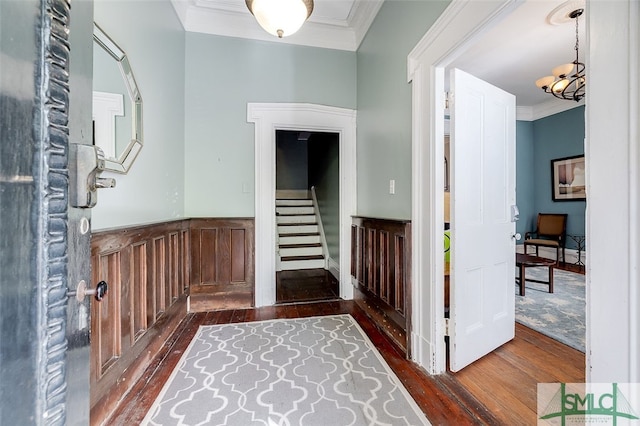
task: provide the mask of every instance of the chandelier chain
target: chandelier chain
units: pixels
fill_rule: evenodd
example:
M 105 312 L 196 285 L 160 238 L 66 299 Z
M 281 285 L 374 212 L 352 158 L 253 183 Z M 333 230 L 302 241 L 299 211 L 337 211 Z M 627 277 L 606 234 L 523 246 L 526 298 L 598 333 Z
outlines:
M 579 35 L 578 22 L 580 14 L 575 18 L 576 38 L 575 50 L 576 52 L 576 64 L 579 60 Z

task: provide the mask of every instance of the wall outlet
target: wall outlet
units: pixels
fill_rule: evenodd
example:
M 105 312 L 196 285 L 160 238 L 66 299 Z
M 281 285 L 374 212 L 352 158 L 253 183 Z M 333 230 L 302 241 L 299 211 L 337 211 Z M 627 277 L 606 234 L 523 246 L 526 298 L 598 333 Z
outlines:
M 395 194 L 395 180 L 393 179 L 392 178 L 389 182 L 389 194 Z

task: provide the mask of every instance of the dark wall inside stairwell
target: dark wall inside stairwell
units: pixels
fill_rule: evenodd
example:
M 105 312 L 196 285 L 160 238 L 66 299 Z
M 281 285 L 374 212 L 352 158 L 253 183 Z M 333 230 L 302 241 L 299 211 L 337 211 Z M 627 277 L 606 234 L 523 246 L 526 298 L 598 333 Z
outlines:
M 339 135 L 335 133 L 325 133 L 313 132 L 309 138 L 308 145 L 308 175 L 309 187 L 315 186 L 318 203 L 326 238 L 329 254 L 334 261 L 339 262 L 340 249 L 339 230 L 339 219 L 340 199 L 339 195 L 340 185 L 339 160 Z
M 308 190 L 310 186 L 308 182 L 308 158 L 307 141 L 298 139 L 299 131 L 292 131 L 276 130 L 276 190 Z

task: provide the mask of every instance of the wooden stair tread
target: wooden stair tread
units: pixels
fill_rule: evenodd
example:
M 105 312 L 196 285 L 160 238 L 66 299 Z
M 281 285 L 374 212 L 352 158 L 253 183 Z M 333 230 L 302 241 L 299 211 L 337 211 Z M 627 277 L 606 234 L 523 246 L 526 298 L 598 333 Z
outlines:
M 281 257 L 281 261 L 292 261 L 311 260 L 323 260 L 325 256 L 321 255 L 310 255 L 308 256 L 289 256 Z
M 287 237 L 303 237 L 318 236 L 320 235 L 319 232 L 312 232 L 310 233 L 295 233 L 279 234 L 282 238 Z
M 319 243 L 301 243 L 299 244 L 281 244 L 280 243 L 279 248 L 304 248 L 319 247 L 323 246 Z
M 317 223 L 315 222 L 308 223 L 304 222 L 306 223 L 278 223 L 277 226 L 306 226 L 317 225 Z

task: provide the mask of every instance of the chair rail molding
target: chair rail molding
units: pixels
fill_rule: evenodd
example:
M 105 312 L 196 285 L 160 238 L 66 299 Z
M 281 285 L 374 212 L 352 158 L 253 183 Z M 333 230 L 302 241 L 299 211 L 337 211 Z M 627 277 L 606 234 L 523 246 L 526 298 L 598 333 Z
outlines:
M 340 207 L 340 296 L 345 299 L 353 299 L 353 288 L 350 278 L 350 235 L 351 215 L 355 214 L 356 198 L 356 110 L 305 103 L 247 103 L 247 122 L 255 124 L 255 278 L 255 303 L 257 307 L 275 304 L 276 289 L 275 276 L 276 269 L 275 200 L 275 158 L 276 130 L 297 130 L 339 133 Z

